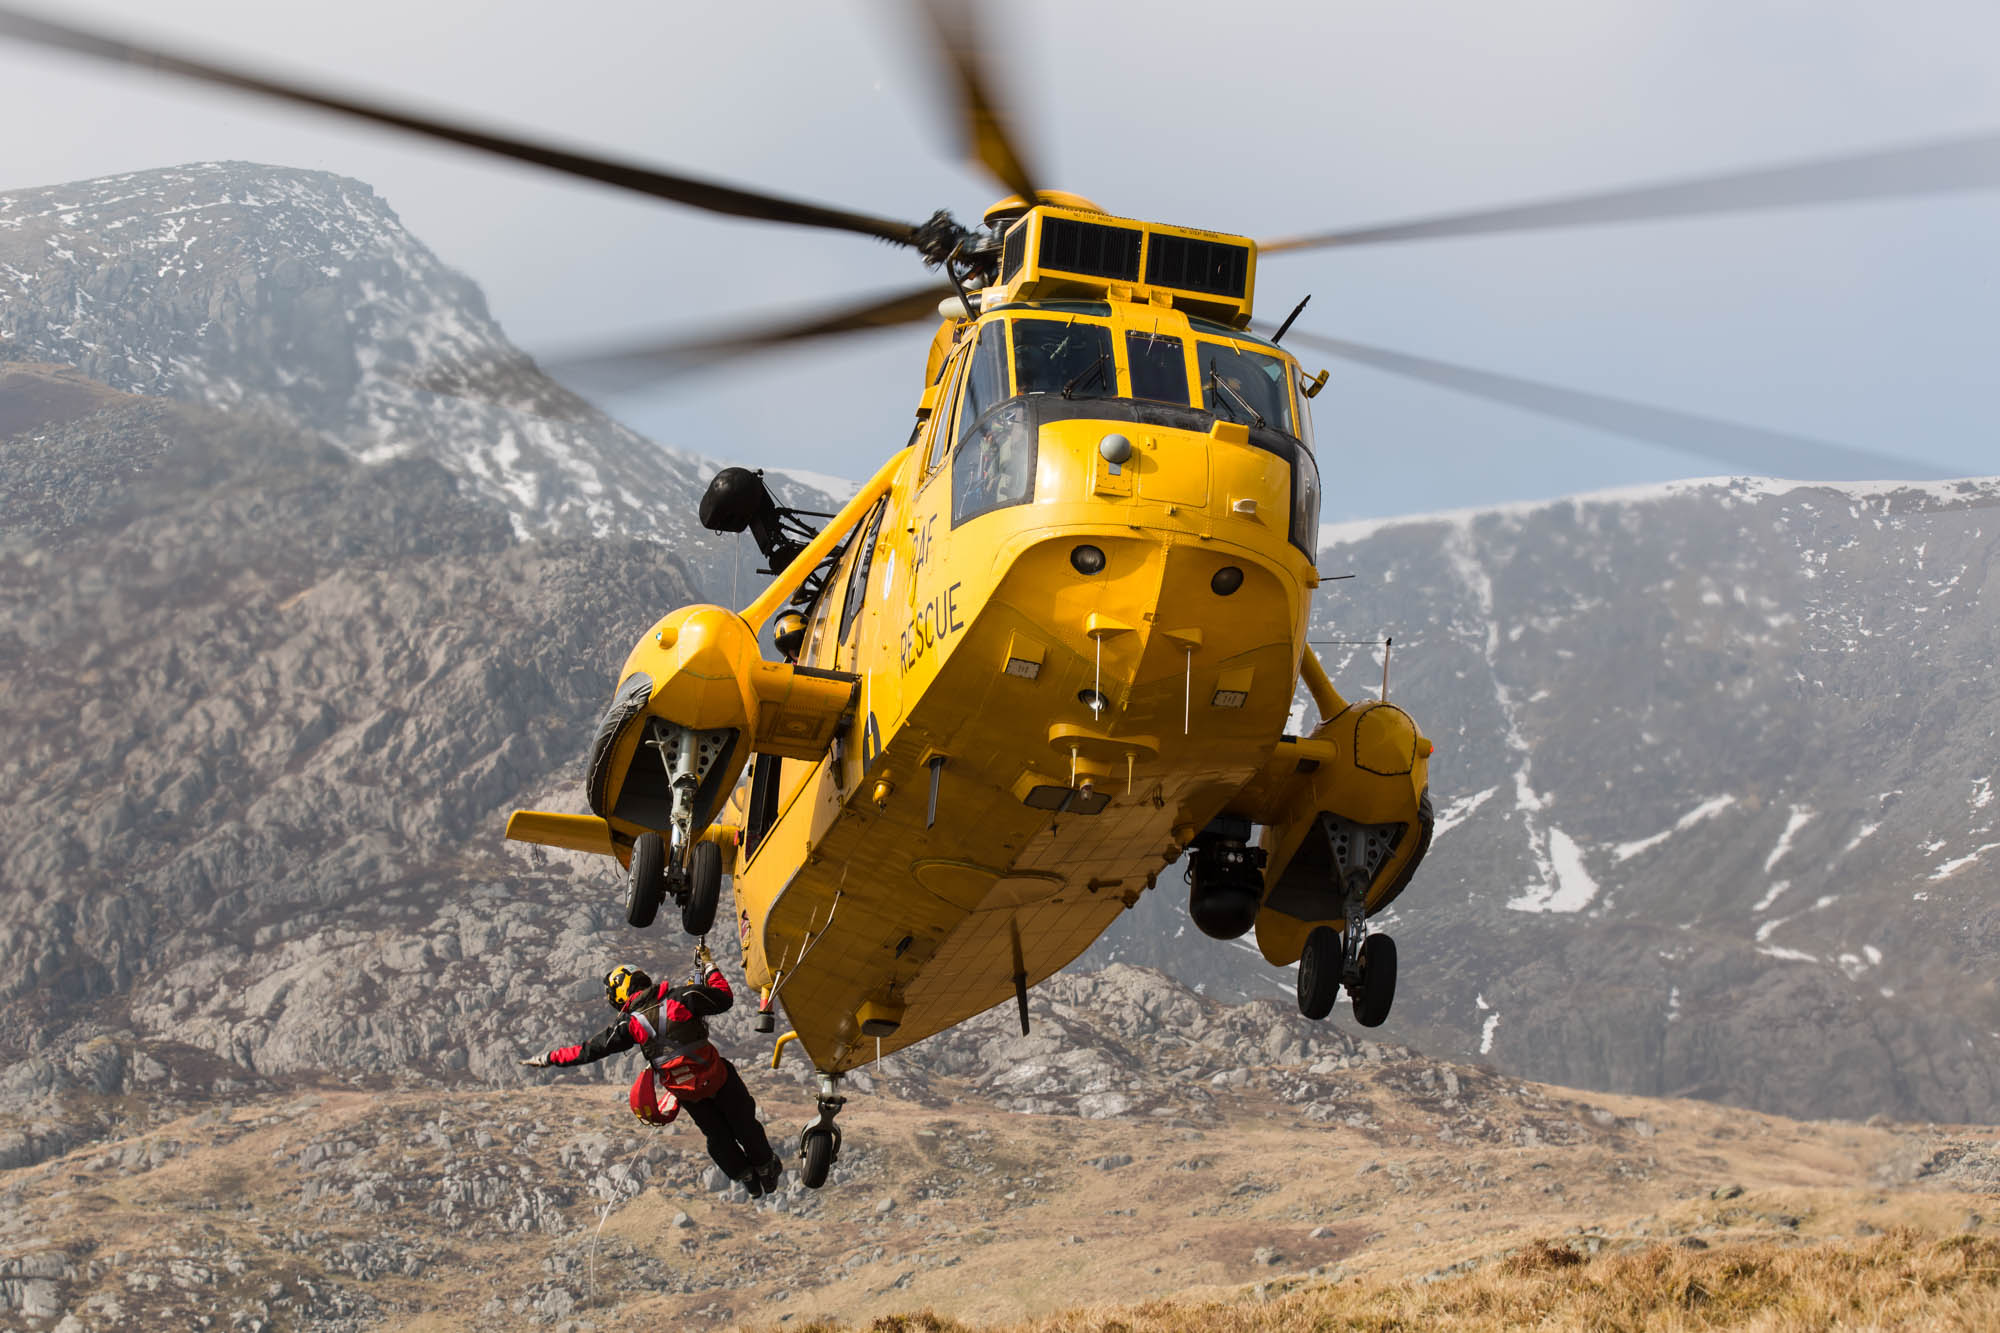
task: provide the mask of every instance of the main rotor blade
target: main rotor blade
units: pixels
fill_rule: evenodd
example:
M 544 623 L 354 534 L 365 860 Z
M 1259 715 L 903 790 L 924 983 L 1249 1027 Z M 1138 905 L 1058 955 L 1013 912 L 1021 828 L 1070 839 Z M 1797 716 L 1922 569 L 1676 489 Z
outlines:
M 1015 119 L 981 74 L 978 62 L 982 46 L 976 17 L 968 0 L 918 0 L 918 5 L 930 25 L 948 65 L 961 120 L 962 147 L 1024 201 L 1033 204 L 1039 197 L 1036 172 L 1031 171 L 1017 145 L 1022 141 Z
M 821 310 L 772 318 L 713 333 L 579 349 L 537 362 L 523 356 L 467 366 L 436 367 L 406 378 L 408 383 L 427 392 L 506 403 L 523 401 L 539 414 L 564 418 L 593 410 L 567 390 L 557 401 L 547 398 L 549 377 L 558 377 L 590 392 L 617 393 L 640 388 L 773 347 L 937 319 L 939 302 L 957 292 L 940 285 L 912 289 Z
M 1594 194 L 1569 196 L 1516 206 L 1279 239 L 1259 246 L 1264 255 L 1322 248 L 1683 217 L 2000 187 L 2000 133 L 1908 145 L 1874 152 Z
M 1954 475 L 1928 464 L 1845 445 L 1570 389 L 1294 330 L 1291 341 L 1382 370 L 1561 420 L 1696 455 L 1764 475 L 1797 479 L 1844 480 L 1885 479 L 1936 479 Z
M 812 312 L 796 313 L 707 334 L 578 350 L 540 361 L 542 371 L 595 392 L 622 392 L 775 347 L 938 319 L 938 302 L 957 294 L 948 286 L 928 285 Z M 431 377 L 421 386 L 439 392 L 492 394 L 504 385 L 484 382 L 526 369 L 518 364 L 494 367 L 460 380 L 448 375 Z
M 917 228 L 910 224 L 753 191 L 484 131 L 297 83 L 270 78 L 155 47 L 143 46 L 98 32 L 58 23 L 0 6 L 0 35 L 113 63 L 133 65 L 345 115 L 663 199 L 721 214 L 864 234 L 902 245 L 915 245 Z

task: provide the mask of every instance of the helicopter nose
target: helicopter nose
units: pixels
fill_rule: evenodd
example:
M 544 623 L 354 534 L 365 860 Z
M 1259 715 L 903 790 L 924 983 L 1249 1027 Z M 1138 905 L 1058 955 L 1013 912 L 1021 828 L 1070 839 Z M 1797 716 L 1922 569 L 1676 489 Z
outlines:
M 682 608 L 657 623 L 635 649 L 626 670 L 642 669 L 657 682 L 648 711 L 680 725 L 697 728 L 744 727 L 752 710 L 750 673 L 760 656 L 756 635 L 736 612 L 713 604 Z

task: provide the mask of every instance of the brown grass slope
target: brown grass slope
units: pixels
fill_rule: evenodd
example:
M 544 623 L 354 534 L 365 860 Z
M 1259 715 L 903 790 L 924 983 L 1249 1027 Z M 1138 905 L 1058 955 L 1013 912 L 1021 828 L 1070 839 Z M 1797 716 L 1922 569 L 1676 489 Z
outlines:
M 1001 1111 L 946 1078 L 917 1097 L 863 1096 L 843 1116 L 849 1143 L 831 1187 L 754 1204 L 711 1189 L 698 1138 L 688 1127 L 640 1132 L 616 1088 L 576 1082 L 518 1092 L 341 1086 L 249 1092 L 199 1111 L 129 1099 L 121 1132 L 0 1176 L 0 1327 L 69 1332 L 192 1327 L 419 1331 L 638 1327 L 852 1328 L 1187 1329 L 1499 1327 L 1999 1327 L 1992 1280 L 2000 1261 L 1986 1216 L 2000 1216 L 2000 1153 L 1994 1132 L 1793 1121 L 1699 1103 L 1587 1096 L 1457 1069 L 1454 1096 L 1429 1062 L 1401 1055 L 1346 1071 L 1356 1123 L 1322 1123 L 1258 1088 L 1213 1097 L 1200 1112 L 1095 1119 Z M 805 1091 L 748 1070 L 781 1146 L 810 1111 Z
M 1542 1240 L 1486 1271 L 1434 1282 L 1320 1284 L 1262 1302 L 1165 1300 L 1118 1308 L 1097 1307 L 1011 1324 L 969 1324 L 931 1311 L 881 1316 L 864 1325 L 872 1333 L 1275 1333 L 1302 1330 L 1535 1329 L 1554 1330 L 1868 1329 L 1989 1330 L 2000 1326 L 2000 1241 L 1961 1234 L 1942 1237 L 1904 1228 L 1872 1239 L 1789 1248 L 1766 1242 L 1695 1251 L 1669 1244 L 1590 1259 L 1565 1245 Z M 813 1321 L 798 1333 L 831 1333 L 839 1323 Z

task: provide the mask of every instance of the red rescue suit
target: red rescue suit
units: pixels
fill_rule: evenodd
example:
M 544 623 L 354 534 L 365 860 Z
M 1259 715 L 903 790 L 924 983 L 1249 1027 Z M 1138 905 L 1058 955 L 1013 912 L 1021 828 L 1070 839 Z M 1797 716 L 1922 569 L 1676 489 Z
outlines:
M 705 1017 L 729 1010 L 734 998 L 723 972 L 711 966 L 702 981 L 678 986 L 665 981 L 628 1001 L 618 1021 L 584 1042 L 548 1052 L 548 1064 L 566 1066 L 593 1062 L 638 1046 L 649 1063 L 630 1087 L 629 1100 L 635 1116 L 649 1124 L 666 1125 L 685 1107 L 704 1133 L 711 1157 L 726 1175 L 747 1185 L 761 1177 L 776 1181 L 778 1163 L 756 1114 L 755 1103 L 733 1065 L 711 1043 Z

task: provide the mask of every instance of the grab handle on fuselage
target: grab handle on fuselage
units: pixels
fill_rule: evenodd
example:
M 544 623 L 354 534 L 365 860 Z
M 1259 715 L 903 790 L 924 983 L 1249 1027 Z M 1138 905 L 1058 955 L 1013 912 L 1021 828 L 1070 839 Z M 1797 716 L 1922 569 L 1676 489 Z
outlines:
M 779 1037 L 774 1047 L 771 1058 L 771 1068 L 775 1070 L 779 1068 L 783 1050 L 788 1043 L 797 1040 L 798 1036 L 797 1030 L 791 1030 Z
M 914 451 L 907 446 L 883 465 L 871 480 L 850 499 L 820 533 L 816 535 L 775 580 L 740 614 L 754 633 L 760 634 L 764 625 L 790 597 L 841 539 L 853 529 L 872 506 L 891 490 L 897 472 Z

